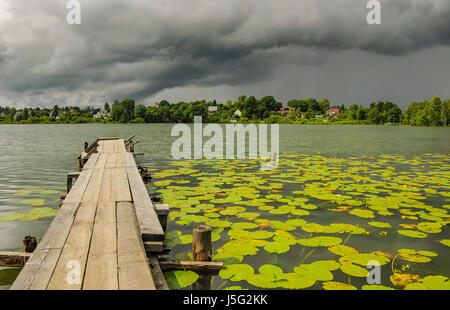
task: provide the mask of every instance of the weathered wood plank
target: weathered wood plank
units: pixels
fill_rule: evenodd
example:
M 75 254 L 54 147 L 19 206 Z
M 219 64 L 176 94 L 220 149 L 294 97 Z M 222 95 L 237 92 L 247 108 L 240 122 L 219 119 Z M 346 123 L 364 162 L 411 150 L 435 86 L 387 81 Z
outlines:
M 128 178 L 132 195 L 133 202 L 135 206 L 136 214 L 143 241 L 164 241 L 164 232 L 147 191 L 147 190 L 136 167 L 127 167 Z
M 119 289 L 124 290 L 130 290 L 134 289 L 145 290 L 154 290 L 156 289 L 147 259 L 145 255 L 145 251 L 139 233 L 139 228 L 137 222 L 133 204 L 129 202 L 117 202 L 117 249 L 118 253 L 119 281 Z
M 102 153 L 114 153 L 114 141 L 112 140 L 104 140 L 103 142 L 103 146 Z
M 47 288 L 51 290 L 77 290 L 81 289 L 83 279 L 85 271 L 87 257 L 90 245 L 100 190 L 103 177 L 104 169 L 100 169 L 106 164 L 106 157 L 102 161 L 102 153 L 94 169 L 91 179 L 86 190 L 69 234 L 54 271 Z M 71 269 L 68 268 L 71 262 L 78 262 L 80 269 L 80 282 L 71 282 L 67 281 L 67 277 Z
M 118 290 L 118 282 L 117 249 L 116 234 L 116 207 L 114 201 L 99 202 L 96 216 L 92 239 L 87 262 L 86 271 L 83 283 L 83 289 L 88 290 L 97 289 Z
M 116 182 L 115 189 L 116 201 L 127 201 L 131 202 L 132 198 L 128 179 L 127 174 L 125 168 L 116 168 L 115 171 L 115 178 Z
M 30 257 L 31 257 L 32 253 L 22 252 L 1 251 L 3 252 L 0 252 L 0 267 L 23 267 Z
M 13 284 L 10 289 L 15 290 L 23 290 L 28 289 L 41 290 L 46 289 L 49 281 L 54 270 L 68 235 L 71 229 L 76 214 L 79 207 L 79 202 L 75 203 L 69 203 L 65 202 L 61 207 L 59 212 L 55 217 L 37 247 Z
M 98 160 L 99 154 L 97 153 L 93 153 L 89 158 L 85 165 L 83 166 L 83 170 L 93 169 L 97 160 Z
M 126 152 L 125 143 L 123 139 L 119 139 L 116 144 L 115 152 L 120 153 L 124 153 Z
M 118 273 L 117 260 L 117 243 L 115 191 L 114 193 L 115 184 L 114 169 L 105 169 L 99 196 L 99 202 L 96 213 L 93 233 L 87 261 L 85 277 L 83 283 L 83 289 L 87 290 L 96 289 L 117 290 L 118 286 L 117 271 Z
M 81 201 L 81 199 L 86 189 L 90 179 L 92 175 L 92 169 L 87 169 L 89 170 L 83 170 L 80 174 L 80 175 L 72 186 L 70 191 L 67 195 L 64 201 L 66 203 L 75 203 Z
M 127 152 L 126 154 L 125 152 L 125 166 L 128 167 L 136 167 L 136 164 L 135 159 L 132 153 Z
M 159 290 L 169 290 L 167 283 L 164 277 L 163 272 L 156 257 L 150 257 L 149 260 L 150 267 L 154 281 L 156 289 Z
M 117 168 L 125 168 L 125 161 L 126 153 L 116 153 L 116 164 L 115 164 Z
M 114 169 L 116 166 L 116 153 L 107 153 L 108 156 L 105 167 L 107 169 Z
M 160 261 L 159 264 L 161 268 L 164 272 L 174 270 L 189 270 L 197 272 L 206 273 L 215 273 L 219 271 L 224 266 L 224 262 L 215 262 L 193 261 L 180 261 L 169 260 L 165 261 Z

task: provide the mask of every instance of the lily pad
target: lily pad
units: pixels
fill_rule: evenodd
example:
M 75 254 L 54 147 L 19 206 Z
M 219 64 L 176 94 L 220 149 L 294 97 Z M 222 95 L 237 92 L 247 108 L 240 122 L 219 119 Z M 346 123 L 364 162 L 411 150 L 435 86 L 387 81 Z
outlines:
M 392 228 L 391 224 L 383 222 L 368 222 L 368 224 L 375 227 L 384 228 Z
M 425 233 L 417 231 L 411 230 L 398 230 L 398 233 L 403 235 L 406 236 L 414 238 L 426 238 L 428 235 Z
M 381 285 L 373 284 L 371 285 L 364 285 L 362 286 L 362 290 L 396 290 L 393 288 Z
M 275 241 L 267 244 L 264 247 L 265 250 L 270 253 L 280 253 L 278 254 L 284 253 L 289 251 L 290 247 L 287 243 L 283 242 Z
M 333 246 L 328 248 L 329 251 L 337 255 L 342 256 L 346 256 L 354 254 L 358 254 L 359 252 L 355 249 L 349 246 L 343 245 L 340 244 L 340 245 Z
M 192 271 L 182 271 L 177 270 L 177 271 L 164 272 L 164 276 L 169 287 L 169 289 L 173 289 L 174 290 L 184 288 L 193 284 L 198 280 L 199 276 L 198 274 Z
M 322 284 L 323 289 L 326 290 L 356 290 L 358 289 L 354 286 L 349 284 L 339 282 L 331 281 L 327 281 Z
M 24 199 L 26 200 L 22 200 L 21 203 L 26 204 L 37 207 L 42 206 L 44 205 L 45 201 L 45 199 Z
M 259 269 L 259 273 L 263 274 L 270 277 L 275 278 L 280 275 L 283 274 L 283 270 L 279 267 L 274 265 L 268 264 L 264 264 L 266 265 L 262 265 Z
M 449 278 L 444 276 L 438 275 L 434 276 L 428 276 L 422 279 L 422 283 L 427 287 L 432 290 L 450 290 L 450 282 Z
M 360 277 L 367 277 L 368 273 L 368 270 L 364 268 L 357 265 L 355 265 L 351 263 L 346 263 L 348 264 L 344 264 L 340 267 L 341 271 L 351 276 Z
M 219 275 L 222 279 L 228 279 L 232 281 L 241 281 L 254 274 L 254 270 L 253 267 L 247 264 L 234 264 L 230 265 L 226 265 L 220 270 Z

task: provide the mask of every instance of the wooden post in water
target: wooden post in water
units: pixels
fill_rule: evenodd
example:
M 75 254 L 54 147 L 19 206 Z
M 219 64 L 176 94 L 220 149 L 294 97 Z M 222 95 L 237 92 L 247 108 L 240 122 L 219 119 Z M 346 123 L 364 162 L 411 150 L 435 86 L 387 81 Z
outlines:
M 195 261 L 212 261 L 212 250 L 211 231 L 211 227 L 206 225 L 199 225 L 194 227 L 193 232 L 193 243 L 192 241 L 193 259 Z M 200 275 L 200 278 L 193 285 L 193 290 L 211 290 L 211 276 L 207 275 Z
M 211 261 L 212 257 L 212 252 L 211 231 L 211 227 L 204 225 L 196 225 L 193 230 L 193 240 L 192 245 L 193 261 Z
M 26 236 L 23 241 L 24 247 L 24 251 L 27 253 L 33 253 L 37 246 L 37 241 L 35 237 L 31 236 Z

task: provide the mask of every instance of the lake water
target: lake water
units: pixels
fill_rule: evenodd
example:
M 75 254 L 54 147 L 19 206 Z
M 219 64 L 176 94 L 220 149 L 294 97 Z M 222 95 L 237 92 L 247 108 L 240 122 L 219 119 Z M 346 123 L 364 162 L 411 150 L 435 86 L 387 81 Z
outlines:
M 195 224 L 205 222 L 215 228 L 214 254 L 219 251 L 224 259 L 238 264 L 253 278 L 250 282 L 226 274 L 212 278 L 211 289 L 238 287 L 253 289 L 260 287 L 321 289 L 327 280 L 296 282 L 290 278 L 298 266 L 321 260 L 334 260 L 347 263 L 335 253 L 343 248 L 330 248 L 339 243 L 352 247 L 361 253 L 381 252 L 390 261 L 381 267 L 382 284 L 391 287 L 391 261 L 397 254 L 395 268 L 404 268 L 404 272 L 425 277 L 431 275 L 450 276 L 449 247 L 440 241 L 450 239 L 447 213 L 449 206 L 450 128 L 356 126 L 280 125 L 280 165 L 276 172 L 261 172 L 257 160 L 172 161 L 171 156 L 171 145 L 175 138 L 170 136 L 172 124 L 126 124 L 102 125 L 0 125 L 0 250 L 22 251 L 22 238 L 27 235 L 42 237 L 52 219 L 51 215 L 58 206 L 60 194 L 65 193 L 66 173 L 77 170 L 77 157 L 81 152 L 85 141 L 93 142 L 97 137 L 116 137 L 127 138 L 134 134 L 142 141 L 136 145 L 136 152 L 144 152 L 146 156 L 138 157 L 138 163 L 153 170 L 155 184 L 149 186 L 149 191 L 159 191 L 171 206 L 172 215 L 168 228 L 173 249 L 171 257 L 186 258 L 190 250 L 189 236 Z M 365 277 L 348 275 L 354 272 L 330 269 L 334 281 L 353 285 L 359 289 L 366 283 Z M 0 269 L 0 288 L 8 288 L 17 274 L 16 270 Z M 424 259 L 428 255 L 416 254 L 416 258 L 398 255 L 398 249 L 426 250 L 437 254 Z M 302 241 L 325 236 L 341 239 L 328 239 L 329 246 L 319 246 Z M 257 269 L 266 264 L 270 264 L 270 272 L 277 274 L 280 267 L 283 273 L 267 285 L 267 279 L 274 276 Z M 335 226 L 336 230 L 330 229 L 332 223 L 352 225 L 363 228 L 364 232 Z M 263 231 L 268 234 L 253 234 L 251 238 L 242 238 L 242 229 L 249 233 Z M 418 232 L 414 237 L 399 233 L 398 230 Z M 248 251 L 249 255 L 239 258 L 238 251 Z M 389 224 L 385 227 L 373 226 L 369 222 Z M 249 271 L 241 265 L 249 265 L 255 270 Z M 305 272 L 297 269 L 297 273 L 305 277 Z M 428 262 L 413 262 L 422 259 Z M 313 279 L 321 276 L 309 275 Z

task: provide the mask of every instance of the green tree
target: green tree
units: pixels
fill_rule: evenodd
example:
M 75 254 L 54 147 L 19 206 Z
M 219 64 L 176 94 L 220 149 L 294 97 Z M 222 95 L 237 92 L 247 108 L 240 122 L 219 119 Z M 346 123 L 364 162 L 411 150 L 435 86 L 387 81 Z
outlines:
M 140 104 L 136 106 L 135 111 L 135 118 L 140 118 L 145 119 L 147 113 L 147 109 L 145 105 Z

